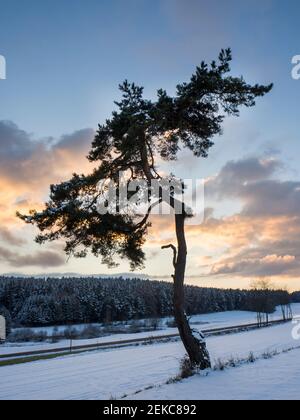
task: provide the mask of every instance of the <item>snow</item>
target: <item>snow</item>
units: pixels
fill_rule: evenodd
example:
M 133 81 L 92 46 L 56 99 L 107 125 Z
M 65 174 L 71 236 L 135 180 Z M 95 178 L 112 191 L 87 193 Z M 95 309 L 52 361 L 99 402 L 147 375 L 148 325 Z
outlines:
M 135 396 L 130 399 L 149 400 L 247 400 L 299 400 L 300 396 L 300 365 L 299 361 L 300 353 L 300 348 L 291 352 L 282 354 L 273 359 L 265 360 L 260 360 L 253 364 L 230 369 L 223 372 L 213 372 L 205 377 L 199 375 L 183 381 L 179 383 L 167 385 L 143 392 Z
M 150 386 L 162 385 L 169 379 L 178 373 L 179 362 L 185 353 L 181 342 L 165 343 L 85 353 L 20 365 L 0 367 L 0 399 L 42 400 L 99 399 L 120 398 L 126 394 L 132 400 L 136 391 L 140 391 Z M 262 395 L 270 398 L 294 396 L 298 392 L 300 380 L 299 351 L 296 350 L 268 361 L 259 361 L 255 364 L 227 370 L 223 372 L 212 372 L 206 377 L 195 377 L 178 384 L 164 386 L 137 394 L 138 398 L 154 398 L 183 399 L 193 398 L 198 399 L 222 396 L 239 399 L 245 397 L 247 393 L 254 398 Z M 292 338 L 293 323 L 288 323 L 273 327 L 236 334 L 209 338 L 207 344 L 213 360 L 226 359 L 232 356 L 247 357 L 252 350 L 259 356 L 264 352 L 272 350 L 282 350 L 299 346 L 300 342 Z M 268 385 L 270 390 L 268 395 Z
M 228 312 L 224 312 L 208 314 L 195 315 L 190 320 L 191 325 L 194 329 L 199 331 L 207 329 L 247 324 L 256 322 L 256 313 L 244 311 L 230 311 Z M 176 328 L 167 328 L 167 322 L 171 320 L 171 318 L 164 318 L 162 321 L 162 329 L 157 331 L 137 333 L 131 334 L 129 333 L 109 335 L 95 339 L 73 340 L 73 346 L 95 344 L 106 342 L 113 342 L 117 341 L 144 338 L 151 336 L 159 336 L 167 334 L 175 334 L 178 332 Z M 46 350 L 51 349 L 57 349 L 69 346 L 70 342 L 69 340 L 63 340 L 58 343 L 50 344 L 48 342 L 42 343 L 10 343 L 0 346 L 0 354 L 3 355 L 20 352 Z M 277 308 L 276 312 L 270 316 L 270 320 L 282 319 L 281 309 Z M 52 334 L 54 327 L 45 327 L 41 328 L 33 328 L 34 331 L 42 331 L 46 332 L 50 335 Z M 300 314 L 300 304 L 293 304 L 292 307 L 294 314 Z M 82 330 L 86 325 L 82 324 L 74 327 L 79 330 Z M 59 331 L 62 331 L 69 326 L 58 326 Z M 101 326 L 101 324 L 93 324 L 91 325 Z

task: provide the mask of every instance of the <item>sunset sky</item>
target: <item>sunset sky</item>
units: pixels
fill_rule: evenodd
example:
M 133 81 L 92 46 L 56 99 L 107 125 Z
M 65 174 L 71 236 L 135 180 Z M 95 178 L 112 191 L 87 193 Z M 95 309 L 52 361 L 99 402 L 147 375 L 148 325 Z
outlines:
M 31 208 L 41 208 L 48 195 L 50 184 L 67 180 L 74 171 L 88 173 L 92 168 L 86 157 L 98 123 L 103 123 L 114 108 L 114 100 L 119 99 L 118 84 L 126 78 L 145 87 L 145 96 L 154 99 L 157 89 L 164 88 L 172 95 L 177 83 L 188 80 L 200 61 L 216 59 L 221 48 L 232 47 L 234 59 L 231 72 L 238 76 L 243 75 L 248 82 L 266 84 L 274 81 L 274 90 L 251 109 L 242 111 L 240 118 L 226 119 L 223 135 L 215 139 L 216 143 L 207 160 L 194 158 L 184 149 L 177 163 L 161 169 L 169 170 L 184 178 L 205 178 L 205 223 L 187 228 L 189 248 L 188 276 L 190 282 L 197 285 L 228 287 L 248 287 L 252 280 L 263 277 L 271 279 L 274 284 L 300 290 L 300 145 L 299 132 L 300 82 L 292 79 L 292 57 L 300 53 L 299 28 L 300 4 L 298 0 L 244 0 L 211 1 L 193 0 L 41 0 L 0 0 L 0 53 L 7 59 L 7 80 L 0 80 L 0 273 L 35 273 L 73 272 L 85 274 L 129 272 L 129 264 L 121 260 L 119 268 L 110 271 L 91 255 L 85 260 L 66 260 L 61 242 L 40 246 L 34 243 L 35 228 L 26 226 L 15 217 L 16 210 L 24 212 Z M 171 256 L 168 251 L 160 252 L 161 245 L 174 241 L 173 220 L 167 217 L 153 217 L 153 226 L 145 248 L 148 258 L 144 273 L 162 278 L 170 276 L 172 271 Z

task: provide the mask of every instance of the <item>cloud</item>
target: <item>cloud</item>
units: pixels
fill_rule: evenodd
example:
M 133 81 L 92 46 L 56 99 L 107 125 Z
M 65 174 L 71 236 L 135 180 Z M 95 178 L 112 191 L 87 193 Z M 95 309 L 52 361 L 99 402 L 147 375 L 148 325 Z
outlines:
M 217 176 L 207 180 L 206 185 L 207 194 L 220 200 L 231 198 L 239 199 L 243 206 L 242 214 L 250 217 L 290 215 L 298 215 L 300 212 L 300 182 L 290 181 L 281 181 L 273 178 L 277 171 L 283 166 L 280 161 L 273 159 L 269 159 L 250 158 L 243 160 L 235 161 L 227 163 Z
M 294 275 L 295 270 L 300 270 L 300 259 L 290 255 L 285 255 L 281 256 L 275 255 L 267 255 L 266 257 L 259 259 L 238 259 L 237 256 L 230 262 L 230 261 L 214 265 L 210 274 L 216 275 L 225 274 L 227 275 L 232 274 L 247 277 L 265 277 L 278 276 L 284 274 Z
M 250 187 L 266 180 L 276 173 L 276 172 L 282 165 L 278 160 L 272 159 L 261 159 L 253 157 L 241 160 L 228 162 L 221 170 L 218 175 L 207 180 L 206 185 L 207 195 L 214 196 L 219 199 L 227 198 L 231 197 L 240 198 L 246 197 Z
M 10 161 L 26 159 L 30 157 L 34 149 L 34 144 L 31 138 L 31 135 L 20 129 L 19 129 L 17 125 L 10 121 L 0 121 L 0 158 L 2 165 L 7 159 Z
M 92 168 L 86 157 L 94 135 L 93 129 L 85 129 L 64 135 L 57 139 L 52 138 L 36 139 L 33 135 L 21 129 L 14 123 L 10 121 L 0 121 L 0 225 L 0 260 L 3 265 L 9 265 L 15 267 L 39 267 L 43 268 L 61 266 L 65 264 L 64 254 L 55 252 L 49 248 L 45 251 L 21 254 L 8 248 L 27 244 L 26 238 L 33 243 L 34 230 L 24 224 L 16 218 L 16 211 L 27 212 L 32 208 L 41 209 L 47 198 L 50 184 L 60 182 L 69 178 L 73 172 L 90 172 Z
M 300 212 L 300 182 L 287 181 L 285 182 L 267 180 L 245 187 L 244 196 L 245 203 L 243 211 L 244 214 L 252 217 L 264 215 L 266 216 L 275 215 L 298 215 Z
M 62 136 L 52 149 L 57 150 L 66 150 L 72 153 L 76 154 L 80 153 L 84 153 L 89 150 L 92 141 L 95 133 L 93 129 L 84 129 L 76 131 L 71 134 L 67 134 Z
M 34 139 L 33 135 L 22 130 L 15 124 L 9 121 L 0 121 L 0 178 L 5 181 L 14 185 L 24 185 L 24 183 L 34 185 L 40 185 L 47 182 L 56 181 L 61 177 L 66 176 L 76 170 L 78 166 L 89 165 L 85 158 L 89 148 L 95 132 L 91 129 L 85 129 L 63 136 L 57 140 L 52 138 L 42 139 Z
M 5 227 L 1 227 L 0 230 L 0 238 L 7 243 L 14 246 L 20 246 L 25 244 L 26 242 L 27 241 L 23 239 L 18 237 L 12 232 Z
M 218 260 L 211 268 L 210 275 L 234 275 L 242 277 L 254 277 L 281 276 L 300 277 L 300 182 L 294 181 L 282 181 L 275 178 L 278 170 L 283 167 L 280 161 L 274 159 L 256 158 L 248 158 L 227 163 L 216 176 L 207 180 L 206 187 L 208 195 L 219 200 L 225 199 L 238 200 L 242 206 L 240 212 L 234 215 L 217 219 L 212 215 L 206 219 L 200 229 L 204 235 L 212 237 L 218 244 L 223 243 L 226 249 Z
M 86 158 L 95 132 L 88 128 L 65 135 L 57 139 L 50 138 L 42 139 L 35 139 L 32 134 L 20 129 L 17 125 L 9 121 L 0 121 L 0 207 L 1 211 L 0 218 L 1 225 L 15 225 L 17 221 L 15 216 L 16 210 L 27 211 L 30 207 L 35 208 L 46 200 L 50 184 L 61 182 L 69 178 L 73 172 L 89 172 L 93 168 Z
M 0 261 L 11 266 L 16 268 L 25 267 L 38 267 L 43 268 L 56 267 L 64 265 L 66 261 L 60 254 L 50 251 L 41 251 L 34 254 L 22 255 L 18 253 L 14 252 L 0 246 Z

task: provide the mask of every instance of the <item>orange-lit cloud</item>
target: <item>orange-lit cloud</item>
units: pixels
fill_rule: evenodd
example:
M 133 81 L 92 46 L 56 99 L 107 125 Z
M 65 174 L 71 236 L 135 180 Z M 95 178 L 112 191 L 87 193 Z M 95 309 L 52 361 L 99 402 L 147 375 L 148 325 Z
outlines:
M 69 178 L 74 171 L 90 171 L 91 167 L 86 158 L 94 133 L 91 129 L 82 130 L 63 136 L 56 141 L 50 138 L 37 140 L 10 121 L 0 121 L 0 239 L 2 244 L 13 246 L 20 246 L 20 252 L 12 251 L 4 247 L 0 249 L 0 261 L 14 267 L 30 266 L 45 267 L 62 266 L 65 262 L 65 258 L 53 251 L 34 251 L 29 255 L 21 251 L 25 241 L 24 237 L 28 237 L 33 242 L 34 231 L 23 225 L 16 217 L 17 210 L 25 213 L 33 208 L 38 210 L 43 207 L 43 203 L 47 198 L 50 184 L 59 182 Z

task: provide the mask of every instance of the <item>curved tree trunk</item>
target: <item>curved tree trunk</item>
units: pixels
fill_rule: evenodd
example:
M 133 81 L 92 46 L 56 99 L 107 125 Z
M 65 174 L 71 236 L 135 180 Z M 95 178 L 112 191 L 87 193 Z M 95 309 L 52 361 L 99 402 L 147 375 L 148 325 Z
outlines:
M 211 364 L 209 355 L 204 338 L 200 333 L 195 332 L 199 337 L 195 336 L 189 324 L 185 311 L 185 301 L 184 284 L 187 255 L 187 247 L 185 235 L 185 221 L 186 213 L 184 204 L 180 203 L 182 207 L 182 214 L 175 214 L 175 218 L 177 242 L 177 248 L 172 245 L 161 248 L 172 248 L 174 252 L 174 258 L 173 263 L 175 270 L 173 278 L 174 280 L 174 315 L 181 339 L 190 359 L 192 365 L 203 370 L 210 368 Z M 153 178 L 149 164 L 146 143 L 145 141 L 141 147 L 141 159 L 145 175 L 150 185 Z M 171 195 L 169 205 L 175 210 L 175 200 L 173 195 Z
M 185 311 L 184 283 L 186 266 L 187 252 L 187 246 L 185 236 L 185 231 L 184 227 L 185 221 L 185 215 L 175 215 L 176 229 L 176 233 L 178 246 L 177 259 L 175 252 L 174 263 L 175 268 L 174 281 L 174 313 L 176 322 L 179 330 L 180 336 L 191 361 L 193 365 L 198 367 L 202 370 L 204 370 L 211 367 L 210 359 L 204 338 L 198 333 L 199 337 L 195 336 L 189 324 Z

